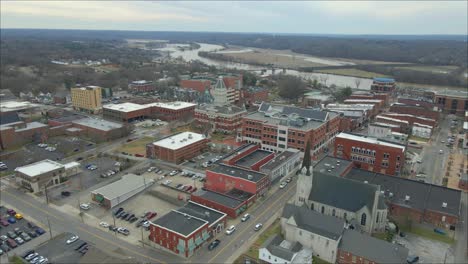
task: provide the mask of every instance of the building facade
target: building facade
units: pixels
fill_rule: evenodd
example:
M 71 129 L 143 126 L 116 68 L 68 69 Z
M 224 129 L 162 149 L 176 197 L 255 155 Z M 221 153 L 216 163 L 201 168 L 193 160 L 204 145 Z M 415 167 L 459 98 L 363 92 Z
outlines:
M 371 91 L 374 92 L 393 93 L 396 87 L 396 83 L 394 79 L 388 78 L 375 78 L 374 77 L 373 82 L 371 85 Z
M 76 110 L 88 112 L 94 114 L 99 113 L 102 107 L 102 94 L 101 87 L 97 86 L 86 86 L 88 87 L 74 88 L 71 89 L 71 96 L 73 108 Z
M 218 131 L 228 133 L 235 133 L 237 129 L 241 128 L 242 122 L 242 118 L 247 115 L 247 111 L 243 108 L 238 107 L 234 105 L 224 105 L 222 106 L 218 105 L 204 104 L 206 105 L 201 105 L 196 108 L 194 116 L 196 121 L 202 124 L 211 126 L 214 131 Z
M 292 148 L 304 151 L 307 142 L 310 141 L 312 145 L 312 157 L 316 157 L 320 153 L 327 150 L 329 145 L 333 143 L 335 136 L 339 132 L 340 120 L 338 113 L 329 112 L 278 105 L 273 105 L 263 102 L 260 107 L 259 111 L 248 115 L 243 118 L 241 131 L 238 133 L 237 140 L 239 142 L 256 143 L 261 144 L 262 149 L 277 152 L 281 152 L 289 148 Z
M 156 85 L 151 81 L 141 80 L 137 80 L 139 81 L 132 81 L 128 86 L 129 91 L 135 93 L 152 92 L 156 90 Z
M 436 93 L 435 98 L 435 103 L 439 109 L 446 113 L 456 114 L 460 116 L 464 115 L 465 111 L 468 111 L 468 91 L 463 91 L 448 90 L 444 91 L 440 91 Z
M 197 156 L 203 152 L 209 140 L 203 135 L 191 132 L 181 132 L 181 133 L 170 136 L 153 143 L 146 145 L 146 156 L 149 158 L 156 158 L 170 162 L 178 164 L 191 159 Z
M 385 141 L 380 139 L 359 135 L 344 133 L 340 133 L 335 140 L 334 156 L 353 161 L 358 168 L 390 175 L 399 175 L 402 170 L 405 160 L 406 147 L 402 145 Z

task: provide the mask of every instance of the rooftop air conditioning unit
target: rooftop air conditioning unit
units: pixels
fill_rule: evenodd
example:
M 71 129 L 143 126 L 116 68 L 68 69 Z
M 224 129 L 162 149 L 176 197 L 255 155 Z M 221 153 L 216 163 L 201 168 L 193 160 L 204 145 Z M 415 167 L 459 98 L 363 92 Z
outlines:
M 246 175 L 248 176 L 248 180 L 252 180 L 253 178 L 253 176 L 249 174 L 250 175 Z
M 408 195 L 405 196 L 405 201 L 409 201 L 410 200 L 410 196 Z
M 446 208 L 447 207 L 447 203 L 445 202 L 443 202 L 442 205 L 443 208 Z
M 364 181 L 365 184 L 368 184 L 368 181 Z
M 389 194 L 390 197 L 393 197 L 393 193 L 391 191 Z

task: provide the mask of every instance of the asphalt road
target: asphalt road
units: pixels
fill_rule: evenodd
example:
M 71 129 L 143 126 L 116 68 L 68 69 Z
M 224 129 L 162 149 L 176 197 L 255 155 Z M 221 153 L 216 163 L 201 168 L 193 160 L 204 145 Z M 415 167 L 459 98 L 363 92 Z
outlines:
M 264 201 L 256 201 L 261 203 L 252 211 L 247 211 L 252 217 L 246 222 L 236 225 L 236 231 L 230 235 L 223 234 L 216 237 L 221 240 L 220 244 L 214 251 L 208 251 L 207 246 L 209 245 L 204 245 L 191 259 L 191 263 L 225 263 L 229 260 L 234 260 L 250 247 L 255 241 L 261 232 L 254 232 L 254 226 L 258 223 L 263 223 L 265 230 L 267 221 L 273 220 L 280 215 L 285 204 L 294 196 L 296 189 L 296 178 L 283 189 L 279 189 L 275 192 L 270 194 Z
M 80 222 L 79 218 L 75 218 L 50 207 L 43 203 L 38 201 L 29 195 L 26 195 L 22 192 L 12 188 L 7 188 L 2 191 L 1 198 L 2 201 L 17 208 L 21 208 L 21 211 L 35 219 L 35 221 L 40 222 L 45 226 L 50 222 L 53 237 L 64 232 L 76 234 L 82 239 L 90 242 L 100 248 L 107 251 L 121 250 L 126 255 L 133 256 L 139 261 L 145 263 L 179 263 L 186 262 L 186 260 L 172 254 L 159 250 L 139 247 L 129 243 L 124 240 L 116 238 L 114 234 L 110 232 L 98 229 Z

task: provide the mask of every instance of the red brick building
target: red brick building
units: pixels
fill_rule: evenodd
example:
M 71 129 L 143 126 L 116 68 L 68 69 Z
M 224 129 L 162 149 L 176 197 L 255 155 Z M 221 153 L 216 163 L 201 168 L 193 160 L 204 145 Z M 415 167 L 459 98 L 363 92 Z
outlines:
M 390 78 L 375 78 L 374 77 L 373 82 L 371 85 L 371 90 L 372 92 L 376 92 L 393 93 L 396 87 L 396 84 L 394 79 Z
M 409 126 L 413 126 L 414 123 L 417 123 L 433 127 L 437 127 L 437 121 L 433 119 L 418 116 L 410 114 L 389 113 L 388 113 L 383 113 L 378 116 L 381 116 L 388 117 L 394 119 L 406 121 L 408 122 Z
M 359 169 L 352 169 L 345 177 L 355 180 L 368 182 L 370 184 L 380 185 L 387 204 L 389 213 L 393 219 L 400 221 L 402 223 L 407 224 L 409 219 L 416 223 L 427 222 L 439 227 L 448 228 L 455 225 L 458 221 L 460 216 L 461 196 L 461 191 L 418 181 L 377 173 L 366 171 Z
M 126 123 L 138 120 L 142 120 L 148 118 L 156 118 L 167 121 L 180 120 L 186 119 L 189 120 L 193 117 L 196 104 L 184 102 L 175 102 L 161 103 L 140 104 L 131 103 L 113 104 L 108 104 L 103 106 L 103 117 L 107 119 L 113 120 Z
M 441 91 L 436 93 L 435 98 L 435 103 L 443 112 L 455 114 L 462 116 L 464 115 L 465 111 L 468 111 L 468 91 L 445 90 L 447 91 Z
M 241 147 L 236 149 L 232 154 L 225 158 L 224 158 L 222 162 L 227 165 L 234 166 L 256 171 L 260 171 L 260 167 L 267 163 L 275 157 L 274 152 L 265 151 L 260 149 L 260 145 L 251 143 L 251 144 L 245 145 Z
M 359 99 L 370 100 L 374 99 L 381 100 L 383 101 L 383 105 L 388 105 L 390 100 L 390 95 L 387 93 L 354 93 L 349 97 L 346 99 Z
M 458 185 L 459 189 L 466 191 L 468 191 L 468 175 L 467 173 L 463 173 L 459 180 L 459 181 Z
M 417 116 L 436 120 L 436 122 L 439 118 L 439 112 L 431 110 L 434 108 L 427 108 L 423 106 L 413 105 L 399 103 L 397 104 L 392 104 L 389 111 L 393 113 L 404 114 L 409 114 Z
M 253 105 L 256 102 L 268 101 L 268 99 L 269 93 L 267 89 L 260 87 L 248 87 L 242 90 L 242 97 L 244 100 L 245 104 L 249 105 Z
M 354 161 L 356 167 L 371 171 L 392 175 L 399 175 L 405 162 L 405 146 L 374 138 L 370 138 L 365 136 L 345 133 L 341 133 L 335 137 L 335 143 L 334 156 Z
M 233 191 L 223 194 L 208 190 L 200 190 L 191 194 L 190 200 L 192 201 L 209 207 L 227 214 L 231 218 L 235 218 L 243 213 L 249 207 L 254 203 L 255 199 L 255 195 L 246 192 L 242 192 L 238 190 L 234 189 Z
M 156 244 L 157 247 L 166 250 L 183 257 L 190 257 L 199 249 L 203 246 L 218 233 L 222 232 L 226 225 L 226 214 L 195 202 L 189 201 L 185 206 L 170 212 L 151 222 L 149 240 Z
M 131 82 L 128 86 L 129 91 L 135 93 L 147 92 L 151 92 L 156 90 L 156 86 L 155 85 L 152 81 L 140 80 L 139 81 L 135 81 Z
M 233 166 L 229 166 L 224 164 L 220 164 L 206 171 L 206 177 L 205 188 L 212 191 L 220 193 L 226 193 L 234 189 L 246 192 L 255 195 L 263 195 L 268 189 L 270 185 L 270 181 L 268 175 L 255 171 Z
M 34 142 L 41 142 L 48 138 L 49 132 L 49 125 L 37 122 L 26 123 L 21 121 L 18 122 L 12 123 L 0 126 L 0 149 L 7 149 L 21 146 L 27 143 Z
M 83 136 L 87 138 L 91 139 L 97 142 L 109 141 L 123 137 L 128 135 L 130 131 L 130 127 L 126 125 L 122 124 L 101 119 L 85 118 L 72 121 L 73 128 L 66 129 L 76 135 Z
M 177 164 L 181 163 L 186 160 L 192 159 L 202 153 L 206 147 L 206 145 L 209 141 L 204 135 L 191 132 L 181 132 L 181 133 L 170 136 L 153 143 L 148 144 L 146 147 L 146 153 L 148 158 L 156 158 Z
M 189 80 L 181 80 L 179 84 L 181 88 L 190 89 L 192 89 L 201 93 L 205 92 L 206 89 L 210 90 L 211 88 L 211 81 L 206 79 L 191 79 Z
M 219 131 L 228 133 L 232 133 L 241 127 L 242 123 L 242 118 L 247 115 L 247 111 L 243 108 L 238 107 L 234 105 L 222 105 L 224 106 L 206 104 L 208 105 L 199 105 L 195 110 L 194 117 L 196 121 L 202 124 L 206 125 L 210 125 L 214 131 Z
M 376 107 L 374 109 L 374 113 L 377 112 L 377 113 L 381 111 L 385 105 L 384 101 L 380 99 L 347 99 L 343 101 L 345 105 L 346 104 L 359 104 L 357 105 L 364 104 L 372 104 Z
M 241 142 L 261 144 L 261 149 L 277 152 L 292 148 L 304 151 L 307 141 L 311 141 L 312 151 L 311 155 L 314 159 L 320 153 L 328 149 L 328 146 L 333 143 L 335 135 L 339 133 L 340 121 L 338 113 L 278 105 L 273 105 L 263 102 L 260 107 L 259 111 L 245 116 L 242 121 L 242 131 L 238 134 L 237 141 Z

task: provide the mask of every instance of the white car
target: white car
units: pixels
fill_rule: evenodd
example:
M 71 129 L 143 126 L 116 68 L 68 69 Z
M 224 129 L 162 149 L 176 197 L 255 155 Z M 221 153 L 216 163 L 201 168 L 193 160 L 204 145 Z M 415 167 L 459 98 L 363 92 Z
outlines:
M 168 175 L 173 176 L 174 176 L 179 172 L 175 170 L 173 171 Z
M 278 187 L 281 189 L 282 189 L 288 184 L 285 182 L 281 182 L 280 186 Z
M 443 154 L 443 150 L 439 150 L 439 154 Z
M 153 167 L 150 167 L 147 171 L 147 172 L 151 172 L 157 168 Z
M 80 208 L 84 210 L 89 210 L 90 208 L 90 204 L 86 203 L 82 203 L 81 205 L 80 203 Z
M 170 180 L 166 180 L 162 183 L 165 185 L 169 185 L 173 182 Z
M 77 241 L 79 238 L 77 235 L 73 235 L 73 236 L 69 238 L 66 242 L 66 244 L 71 244 Z
M 234 225 L 232 225 L 228 228 L 227 228 L 225 233 L 228 235 L 231 235 L 236 229 Z
M 106 222 L 100 222 L 100 224 L 98 224 L 102 227 L 107 228 L 109 227 L 109 224 Z
M 148 228 L 150 226 L 150 222 L 148 221 L 146 221 L 142 223 L 142 225 L 144 228 Z

